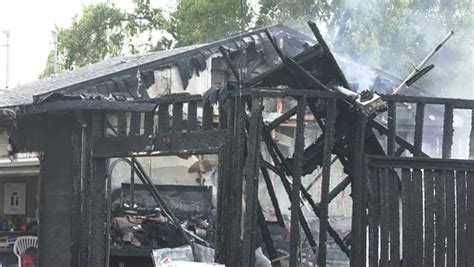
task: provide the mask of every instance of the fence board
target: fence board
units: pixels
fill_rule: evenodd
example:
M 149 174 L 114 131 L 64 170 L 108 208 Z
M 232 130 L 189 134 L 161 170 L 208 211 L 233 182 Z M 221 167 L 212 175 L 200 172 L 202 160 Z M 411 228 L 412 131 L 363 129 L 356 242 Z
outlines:
M 411 234 L 412 229 L 411 228 L 411 217 L 412 219 L 411 210 L 412 212 L 411 205 L 411 169 L 402 169 L 401 173 L 402 189 L 402 223 L 403 227 L 402 230 L 403 262 L 403 266 L 413 266 L 411 254 L 412 249 L 411 248 L 411 243 L 412 245 L 411 239 L 412 235 Z
M 465 257 L 466 235 L 465 231 L 466 209 L 466 173 L 462 171 L 457 171 L 456 174 L 456 217 L 457 215 L 456 226 L 457 232 L 456 245 L 457 249 L 456 250 L 457 266 L 465 266 L 465 262 L 466 256 Z
M 390 218 L 389 209 L 389 192 L 388 169 L 386 168 L 382 168 L 380 174 L 380 179 L 381 211 L 380 230 L 381 234 L 380 239 L 381 244 L 380 245 L 380 264 L 383 266 L 388 266 L 389 260 L 389 222 Z
M 446 171 L 445 182 L 445 190 L 446 212 L 446 252 L 447 266 L 455 266 L 455 204 L 454 171 Z
M 369 202 L 368 211 L 369 219 L 368 217 L 369 233 L 369 266 L 373 267 L 378 266 L 379 256 L 379 248 L 378 244 L 379 230 L 378 232 L 379 224 L 380 211 L 379 202 L 380 200 L 379 195 L 379 170 L 375 168 L 369 168 L 368 172 L 369 176 Z
M 435 266 L 445 266 L 445 253 L 446 249 L 445 244 L 446 233 L 445 210 L 445 172 L 437 170 L 435 172 Z
M 424 234 L 425 238 L 424 247 L 424 266 L 428 266 L 430 267 L 434 265 L 434 212 L 434 175 L 433 171 L 429 170 L 425 170 L 424 175 L 424 181 L 425 203 L 425 225 Z
M 474 247 L 474 172 L 467 172 L 466 179 L 467 198 L 466 199 L 466 239 L 467 237 L 465 249 L 466 248 L 465 254 L 466 252 L 466 266 L 474 266 L 474 255 L 473 251 Z
M 422 172 L 418 169 L 414 169 L 412 172 L 411 199 L 411 214 L 413 231 L 411 234 L 413 242 L 412 245 L 412 256 L 413 266 L 422 266 L 423 262 L 423 202 L 423 197 Z
M 400 232 L 399 225 L 400 221 L 399 212 L 399 193 L 398 178 L 394 170 L 390 169 L 389 172 L 389 179 L 390 177 L 389 183 L 390 189 L 389 193 L 390 203 L 390 258 L 391 266 L 400 266 Z

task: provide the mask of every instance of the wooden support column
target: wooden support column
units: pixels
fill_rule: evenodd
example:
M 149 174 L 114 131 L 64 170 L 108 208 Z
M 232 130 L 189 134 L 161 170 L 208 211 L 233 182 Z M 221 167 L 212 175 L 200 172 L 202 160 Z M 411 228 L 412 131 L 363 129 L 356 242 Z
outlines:
M 324 146 L 321 189 L 321 201 L 319 205 L 321 209 L 320 216 L 319 215 L 320 223 L 319 240 L 318 263 L 319 266 L 326 266 L 326 254 L 327 248 L 326 248 L 328 224 L 328 212 L 329 200 L 328 196 L 329 192 L 330 182 L 331 157 L 334 144 L 335 122 L 337 110 L 336 109 L 336 99 L 331 99 L 327 101 L 326 122 L 326 128 L 324 132 Z
M 363 113 L 358 113 L 356 127 L 355 145 L 353 155 L 353 169 L 352 194 L 353 200 L 352 231 L 351 260 L 351 266 L 366 266 L 366 227 L 367 223 L 366 208 L 366 203 L 367 183 L 365 175 L 366 174 L 364 157 L 365 135 L 366 126 L 368 119 Z
M 290 261 L 289 259 L 290 266 L 299 266 L 300 264 L 298 255 L 300 252 L 300 230 L 299 219 L 301 211 L 300 208 L 300 192 L 302 171 L 304 147 L 304 120 L 306 105 L 306 98 L 303 97 L 297 101 L 297 109 L 296 128 L 294 150 L 293 178 L 291 198 L 291 218 L 290 241 Z
M 91 213 L 91 218 L 90 237 L 88 246 L 89 250 L 88 257 L 88 266 L 95 266 L 99 267 L 104 266 L 108 257 L 108 233 L 109 231 L 107 223 L 107 201 L 109 201 L 106 190 L 107 182 L 107 173 L 106 158 L 92 158 L 91 167 L 91 189 L 89 196 L 92 202 Z M 105 114 L 102 112 L 94 112 L 92 115 L 92 126 L 90 138 L 97 137 L 103 137 L 105 133 Z
M 256 243 L 257 239 L 258 219 L 258 185 L 259 171 L 260 147 L 260 143 L 262 123 L 262 97 L 256 97 L 252 99 L 252 112 L 250 118 L 250 122 L 248 136 L 248 151 L 244 170 L 245 192 L 245 199 L 244 226 L 242 249 L 242 266 L 255 266 L 255 251 L 257 247 Z
M 43 267 L 52 266 L 71 266 L 73 259 L 71 251 L 75 248 L 72 237 L 72 228 L 75 223 L 72 219 L 72 212 L 73 206 L 72 197 L 73 179 L 76 166 L 73 166 L 74 158 L 73 139 L 77 134 L 73 135 L 75 119 L 72 115 L 46 115 L 43 126 L 44 153 L 41 159 L 40 189 L 39 200 L 39 238 L 38 261 L 39 266 Z

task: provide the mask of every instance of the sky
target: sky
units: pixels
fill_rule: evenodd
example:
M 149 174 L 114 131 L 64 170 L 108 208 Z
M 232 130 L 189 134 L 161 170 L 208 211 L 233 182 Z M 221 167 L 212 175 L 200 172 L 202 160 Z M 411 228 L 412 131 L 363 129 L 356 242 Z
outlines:
M 79 13 L 85 5 L 93 3 L 108 2 L 105 0 L 0 0 L 0 88 L 5 88 L 6 66 L 6 36 L 3 30 L 8 30 L 10 34 L 9 86 L 10 88 L 36 80 L 46 66 L 48 53 L 53 47 L 53 38 L 52 31 L 56 26 L 70 26 L 73 16 Z M 133 8 L 132 0 L 110 0 L 108 1 L 123 9 L 129 10 Z M 165 7 L 170 5 L 171 0 L 156 0 L 151 2 L 153 6 Z

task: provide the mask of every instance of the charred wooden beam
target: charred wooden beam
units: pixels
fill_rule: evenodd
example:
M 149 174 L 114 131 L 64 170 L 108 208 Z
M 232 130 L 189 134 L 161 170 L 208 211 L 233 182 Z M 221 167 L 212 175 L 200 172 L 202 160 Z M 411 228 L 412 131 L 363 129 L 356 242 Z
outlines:
M 187 130 L 189 131 L 193 131 L 197 130 L 198 126 L 197 111 L 197 103 L 196 101 L 192 101 L 188 103 L 187 125 Z
M 463 99 L 445 98 L 429 97 L 398 95 L 380 95 L 384 101 L 390 101 L 402 103 L 417 103 L 430 104 L 447 105 L 451 105 L 455 109 L 470 109 L 474 108 L 474 101 L 472 100 Z
M 106 158 L 92 158 L 91 171 L 91 189 L 90 193 L 91 201 L 94 207 L 91 211 L 91 220 L 88 260 L 88 265 L 93 266 L 105 266 L 106 260 L 109 256 L 108 241 L 109 226 L 106 224 L 107 220 L 107 207 L 106 203 L 111 200 L 106 199 L 107 167 Z M 92 115 L 92 121 L 91 138 L 102 138 L 105 134 L 105 114 L 102 112 L 94 112 Z M 92 143 L 92 150 L 95 149 L 94 143 Z
M 265 129 L 264 125 L 262 132 L 262 137 L 264 141 L 270 156 L 271 157 L 278 172 L 277 173 L 280 178 L 286 192 L 290 200 L 292 195 L 291 185 L 286 176 L 285 171 L 278 155 L 277 154 L 278 147 L 273 141 L 269 132 Z M 312 234 L 304 215 L 300 212 L 299 222 L 305 234 L 308 241 L 314 252 L 316 252 L 317 244 Z
M 306 107 L 306 98 L 305 97 L 298 99 L 297 106 L 297 113 L 294 152 L 294 157 L 291 202 L 291 220 L 290 243 L 290 258 L 289 260 L 290 266 L 297 266 L 300 264 L 298 254 L 300 250 L 300 229 L 298 221 L 301 213 L 300 206 L 300 192 L 302 171 L 302 167 L 304 148 L 304 119 Z
M 260 227 L 260 231 L 262 235 L 263 242 L 265 245 L 266 250 L 268 254 L 273 267 L 277 267 L 281 266 L 280 261 L 279 259 L 278 261 L 278 252 L 275 247 L 266 221 L 261 207 L 259 203 L 258 208 L 258 222 Z
M 169 105 L 165 104 L 162 104 L 158 106 L 158 131 L 161 133 L 166 133 L 170 131 L 170 120 L 169 109 Z
M 337 113 L 336 108 L 336 100 L 332 99 L 327 101 L 326 129 L 324 133 L 324 146 L 322 170 L 321 194 L 321 198 L 319 206 L 321 210 L 319 218 L 320 220 L 319 245 L 318 258 L 318 266 L 325 266 L 326 262 L 326 255 L 327 247 L 326 249 L 328 222 L 328 214 L 329 200 L 328 196 L 329 192 L 330 182 L 331 156 L 333 148 L 334 142 L 334 130 L 335 121 Z
M 350 88 L 345 76 L 336 61 L 327 44 L 321 34 L 316 24 L 312 21 L 308 21 L 308 24 L 312 31 L 319 44 L 321 45 L 324 51 L 324 56 L 328 59 L 332 66 L 334 66 L 339 77 L 338 77 L 342 82 L 344 87 L 346 88 Z
M 297 110 L 297 106 L 294 107 L 277 118 L 275 119 L 267 125 L 267 130 L 273 130 L 278 127 L 282 123 L 289 119 L 296 114 Z
M 82 110 L 116 112 L 132 112 L 130 111 L 139 112 L 148 112 L 152 111 L 156 108 L 156 104 L 150 103 L 141 103 L 137 101 L 116 101 L 94 100 L 59 100 L 55 101 L 47 102 L 42 103 L 34 104 L 22 107 L 22 113 L 27 114 L 35 114 L 58 111 L 75 111 Z
M 366 266 L 366 231 L 367 219 L 365 211 L 366 203 L 366 195 L 368 190 L 366 190 L 367 182 L 364 157 L 365 137 L 366 126 L 368 118 L 360 112 L 357 117 L 355 136 L 355 142 L 352 162 L 353 176 L 352 188 L 353 206 L 353 210 L 351 236 L 351 266 Z
M 267 169 L 261 166 L 260 170 L 264 179 L 269 196 L 272 203 L 277 221 L 280 227 L 285 227 L 283 216 L 281 212 L 281 211 L 275 191 L 271 180 Z M 275 174 L 276 173 L 276 169 L 274 169 Z
M 453 109 L 452 105 L 448 104 L 446 105 L 445 106 L 444 116 L 443 129 L 443 135 L 442 154 L 442 158 L 446 159 L 451 158 L 451 152 L 453 141 L 453 132 L 454 134 L 453 124 L 454 120 L 453 119 L 454 115 L 453 114 Z
M 260 144 L 262 121 L 262 98 L 258 97 L 252 99 L 252 108 L 250 118 L 250 122 L 248 134 L 248 147 L 247 156 L 244 169 L 245 191 L 245 206 L 246 208 L 244 214 L 244 230 L 242 244 L 242 266 L 255 266 L 255 251 L 257 247 L 256 242 L 257 236 L 258 201 L 258 186 L 259 170 L 260 148 Z
M 113 157 L 129 157 L 133 155 L 139 156 L 145 153 L 159 152 L 162 154 L 197 154 L 202 153 L 204 154 L 217 153 L 220 146 L 225 142 L 226 132 L 222 130 L 211 130 L 213 131 L 192 132 L 170 133 L 158 133 L 151 137 L 145 136 L 120 136 L 98 137 L 93 137 L 93 156 L 102 158 Z
M 395 152 L 395 148 L 396 140 L 395 141 L 396 133 L 396 103 L 394 102 L 389 102 L 388 105 L 388 115 L 387 122 L 388 126 L 387 143 L 387 155 L 392 156 L 393 156 Z
M 172 130 L 178 132 L 183 130 L 183 103 L 175 103 L 173 104 L 172 119 Z
M 416 108 L 415 124 L 414 145 L 415 152 L 414 152 L 413 156 L 417 157 L 421 157 L 422 149 L 423 132 L 424 124 L 424 116 L 425 104 L 423 103 L 417 103 Z
M 129 134 L 132 135 L 138 135 L 140 134 L 141 118 L 141 113 L 136 112 L 132 112 L 130 118 Z

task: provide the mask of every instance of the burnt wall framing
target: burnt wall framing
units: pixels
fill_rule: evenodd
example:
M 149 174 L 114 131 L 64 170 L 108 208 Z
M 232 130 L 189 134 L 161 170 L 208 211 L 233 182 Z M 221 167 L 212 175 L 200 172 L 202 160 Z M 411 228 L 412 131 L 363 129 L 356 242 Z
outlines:
M 363 154 L 392 155 L 391 164 L 402 164 L 406 168 L 412 168 L 419 162 L 397 157 L 397 151 L 407 150 L 417 156 L 427 156 L 421 150 L 424 104 L 445 104 L 443 157 L 449 158 L 452 141 L 453 109 L 474 109 L 472 102 L 461 100 L 383 96 L 389 103 L 390 120 L 387 127 L 362 114 L 349 110 L 347 101 L 336 92 L 299 89 L 267 88 L 248 89 L 231 93 L 214 105 L 200 96 L 174 95 L 141 102 L 71 101 L 48 102 L 24 108 L 24 115 L 20 118 L 14 142 L 22 150 L 43 151 L 40 224 L 40 265 L 45 266 L 106 266 L 109 256 L 108 232 L 109 224 L 110 179 L 105 170 L 107 158 L 213 153 L 219 155 L 219 177 L 217 217 L 216 261 L 231 266 L 254 265 L 254 255 L 259 233 L 263 238 L 263 245 L 274 266 L 280 264 L 258 200 L 258 181 L 261 173 L 275 209 L 281 227 L 284 223 L 269 173 L 275 173 L 291 201 L 290 263 L 299 265 L 301 230 L 315 254 L 318 264 L 322 266 L 326 263 L 326 242 L 329 235 L 356 266 L 364 263 L 365 246 L 374 247 L 374 239 L 379 233 L 384 241 L 396 238 L 397 222 L 390 220 L 390 216 L 397 216 L 396 193 L 389 191 L 377 191 L 383 201 L 374 204 L 376 208 L 384 205 L 391 213 L 366 217 L 367 203 L 371 201 L 371 183 L 367 175 Z M 328 221 L 328 204 L 351 183 L 353 194 L 353 215 L 352 232 L 349 238 L 342 238 Z M 396 135 L 396 102 L 417 103 L 414 145 Z M 296 123 L 294 155 L 285 157 L 270 133 L 277 126 L 296 115 Z M 295 98 L 297 105 L 267 125 L 262 119 L 262 98 Z M 317 166 L 323 166 L 321 200 L 318 204 L 301 184 L 301 178 Z M 324 133 L 312 144 L 304 145 L 304 116 L 307 112 L 314 115 Z M 332 153 L 342 162 L 348 177 L 330 191 L 330 171 Z M 300 210 L 301 201 L 305 201 L 320 220 L 319 242 L 316 242 L 307 219 Z M 399 187 L 398 174 L 389 171 L 391 179 L 380 179 L 378 185 L 386 189 Z M 379 259 L 384 260 L 391 254 L 396 255 L 397 248 L 406 246 L 402 243 L 384 247 Z M 374 138 L 372 128 L 388 137 L 387 148 L 383 148 Z M 262 160 L 261 145 L 266 147 L 272 161 Z M 438 159 L 424 159 L 424 163 L 438 165 Z M 70 242 L 54 245 L 52 237 Z M 56 231 L 58 216 L 62 216 L 61 229 Z M 57 168 L 57 162 L 61 162 L 71 168 Z M 375 214 L 375 209 L 368 206 L 368 214 Z M 115 125 L 111 125 L 110 116 L 117 118 Z M 364 243 L 367 230 L 371 241 Z M 450 168 L 462 168 L 452 161 Z M 450 251 L 446 257 L 452 260 L 453 255 Z M 213 115 L 218 106 L 219 116 Z M 371 261 L 377 255 L 370 254 Z M 379 232 L 378 224 L 384 225 Z M 242 209 L 242 198 L 246 208 Z

